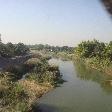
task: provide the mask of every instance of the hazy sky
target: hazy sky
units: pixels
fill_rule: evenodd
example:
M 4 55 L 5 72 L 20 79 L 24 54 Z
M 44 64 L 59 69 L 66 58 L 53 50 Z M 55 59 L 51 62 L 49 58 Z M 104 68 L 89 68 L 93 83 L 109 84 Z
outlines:
M 36 44 L 40 43 L 45 44 L 58 45 L 62 46 L 63 45 L 75 46 L 78 43 L 83 40 L 91 39 L 95 38 L 101 41 L 105 41 L 107 42 L 111 40 L 112 40 L 112 21 L 102 5 L 99 1 L 100 0 L 0 0 L 0 33 L 2 34 L 2 38 L 3 42 L 8 42 L 10 41 L 14 43 L 21 42 L 29 44 Z

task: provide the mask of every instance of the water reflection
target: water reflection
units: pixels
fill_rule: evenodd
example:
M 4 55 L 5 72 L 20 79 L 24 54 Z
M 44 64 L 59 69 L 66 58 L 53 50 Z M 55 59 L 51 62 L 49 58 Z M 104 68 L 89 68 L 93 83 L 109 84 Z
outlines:
M 81 63 L 77 63 L 74 68 L 74 66 L 72 62 L 70 61 L 64 61 L 53 59 L 52 58 L 51 62 L 59 63 L 59 67 L 60 71 L 63 75 L 63 78 L 68 81 L 67 82 L 62 84 L 61 87 L 59 87 L 48 93 L 42 97 L 39 101 L 39 108 L 40 112 L 112 112 L 112 92 L 111 81 L 112 77 L 105 75 L 97 71 L 93 70 L 90 69 L 83 65 L 85 64 Z M 101 88 L 103 88 L 104 91 L 103 92 Z M 38 112 L 39 111 L 36 111 L 34 112 Z M 37 108 L 35 109 L 37 110 Z M 108 93 L 110 94 L 107 94 Z
M 107 75 L 103 73 L 93 69 L 88 68 L 90 67 L 84 66 L 86 65 L 82 62 L 79 62 L 79 61 L 75 63 L 75 68 L 77 73 L 77 77 L 81 79 L 82 80 L 86 80 L 90 81 L 90 80 L 98 83 L 106 93 L 112 94 L 112 76 Z

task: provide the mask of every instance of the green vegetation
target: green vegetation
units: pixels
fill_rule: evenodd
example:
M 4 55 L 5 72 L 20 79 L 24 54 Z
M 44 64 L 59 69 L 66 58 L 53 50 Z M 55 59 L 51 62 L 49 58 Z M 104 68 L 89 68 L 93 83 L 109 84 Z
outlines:
M 37 51 L 43 54 L 47 54 L 53 57 L 60 58 L 63 60 L 73 59 L 71 60 L 77 59 L 75 60 L 79 59 L 84 60 L 86 65 L 90 66 L 91 67 L 100 71 L 102 71 L 110 75 L 112 74 L 112 42 L 107 43 L 101 42 L 98 41 L 94 39 L 93 41 L 84 41 L 82 42 L 76 47 L 75 48 L 66 46 L 61 47 L 55 46 L 57 47 L 52 46 L 39 44 L 40 45 L 32 45 L 32 46 L 30 45 L 29 47 L 32 51 L 37 52 Z M 74 52 L 75 50 L 75 54 Z
M 75 48 L 75 57 L 76 59 L 80 58 L 78 59 L 83 59 L 87 65 L 91 66 L 91 67 L 107 73 L 108 74 L 110 74 L 111 76 L 112 72 L 112 42 L 108 43 L 109 44 L 101 42 L 100 42 L 96 40 L 92 40 L 94 41 L 84 41 L 79 44 L 78 47 Z
M 33 67 L 32 71 L 26 74 L 27 78 L 31 80 L 33 79 L 34 80 L 35 78 L 36 82 L 37 83 L 41 83 L 39 84 L 43 83 L 41 84 L 45 83 L 49 84 L 53 86 L 55 86 L 59 83 L 57 83 L 61 78 L 58 67 L 54 65 L 49 65 L 49 63 L 43 59 L 41 57 L 41 60 L 40 60 L 36 58 L 31 58 L 33 59 L 30 59 L 25 63 L 31 66 L 33 66 Z
M 21 80 L 14 82 L 11 81 L 7 74 L 8 73 L 0 73 L 0 112 L 16 112 L 18 111 L 23 112 L 27 112 L 32 110 L 32 105 L 35 101 L 35 100 L 41 96 L 45 93 L 49 91 L 50 88 L 53 88 L 49 85 L 50 86 L 46 85 L 40 85 L 35 82 L 35 80 L 29 81 L 31 80 Z
M 79 61 L 81 60 L 88 67 L 93 68 L 111 75 L 112 73 L 112 42 L 106 43 L 100 42 L 96 40 L 92 40 L 94 41 L 84 41 L 79 44 L 75 49 L 72 47 L 65 46 L 61 47 L 57 47 L 46 45 L 40 45 L 42 44 L 37 45 L 27 46 L 21 43 L 17 44 L 8 43 L 6 44 L 0 43 L 0 56 L 3 57 L 8 58 L 16 56 L 23 56 L 29 53 L 29 49 L 31 49 L 32 53 L 29 58 L 22 63 L 15 65 L 10 65 L 4 68 L 0 73 L 0 111 L 3 112 L 13 112 L 18 111 L 23 112 L 32 111 L 33 107 L 35 107 L 35 101 L 39 98 L 45 93 L 62 83 L 63 81 L 60 74 L 58 66 L 52 65 L 49 64 L 48 61 L 51 57 L 55 57 L 60 58 L 65 60 L 68 59 Z M 112 91 L 110 87 L 109 89 L 106 85 L 109 85 L 111 88 L 111 77 L 103 76 L 103 78 L 101 78 L 100 74 L 94 73 L 97 75 L 94 75 L 89 68 L 86 74 L 88 76 L 85 76 L 84 72 L 87 68 L 82 65 L 80 66 L 85 69 L 77 68 L 78 66 L 79 68 L 78 63 L 76 69 L 80 70 L 80 74 L 79 76 L 80 78 L 84 78 L 87 80 L 94 80 L 99 83 L 100 83 L 102 87 L 108 91 Z M 96 77 L 100 79 L 95 79 Z
M 10 67 L 10 66 L 2 71 L 1 70 L 0 77 L 0 112 L 18 112 L 16 111 L 25 112 L 32 111 L 34 105 L 36 100 L 42 96 L 44 94 L 50 90 L 55 87 L 61 82 L 61 78 L 58 67 L 53 65 L 50 65 L 48 62 L 47 58 L 37 54 L 38 55 L 32 55 L 32 58 L 29 59 L 21 65 L 13 66 Z M 19 81 L 18 79 L 23 76 L 25 77 Z
M 21 55 L 25 55 L 25 54 L 29 53 L 29 48 L 25 45 L 22 43 L 15 44 L 9 43 L 5 44 L 1 42 L 0 43 L 0 56 L 5 57 L 12 57 Z
M 28 96 L 27 94 L 21 85 L 20 86 L 18 82 L 14 82 L 16 83 L 10 81 L 9 76 L 8 78 L 7 73 L 0 73 L 0 111 L 3 112 L 13 112 L 18 111 L 25 112 L 23 111 L 27 110 L 27 104 L 28 106 L 27 100 Z
M 56 46 L 44 45 L 40 44 L 38 45 L 30 45 L 28 46 L 30 49 L 32 53 L 38 53 L 46 55 L 48 58 L 49 56 L 52 57 L 57 58 L 61 58 L 63 60 L 68 60 L 72 58 L 74 50 L 74 47 L 62 46 L 63 47 Z

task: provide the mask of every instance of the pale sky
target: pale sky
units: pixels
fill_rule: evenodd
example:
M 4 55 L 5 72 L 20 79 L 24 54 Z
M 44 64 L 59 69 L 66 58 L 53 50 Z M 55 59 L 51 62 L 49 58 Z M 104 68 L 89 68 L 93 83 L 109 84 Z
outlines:
M 97 0 L 0 0 L 0 33 L 2 34 L 2 38 L 3 42 L 11 42 L 13 43 L 22 42 L 26 44 L 47 44 L 63 46 L 64 45 L 72 46 L 76 46 L 77 44 L 83 40 L 93 39 L 93 38 L 106 42 L 112 40 L 112 20 L 104 9 L 105 9 L 101 3 Z

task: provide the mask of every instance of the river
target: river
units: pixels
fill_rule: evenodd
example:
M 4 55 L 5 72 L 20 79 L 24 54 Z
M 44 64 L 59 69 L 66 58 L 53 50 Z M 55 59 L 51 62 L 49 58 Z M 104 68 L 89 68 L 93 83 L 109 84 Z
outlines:
M 82 64 L 78 63 L 74 65 L 75 64 L 71 61 L 63 61 L 59 59 L 52 59 L 48 62 L 53 63 L 59 65 L 59 67 L 60 71 L 63 76 L 63 78 L 66 82 L 61 85 L 62 86 L 58 87 L 45 95 L 39 100 L 39 110 L 42 112 L 112 112 L 112 86 L 110 82 L 112 79 L 112 77 L 106 75 L 102 73 L 98 72 L 94 70 L 89 69 Z

